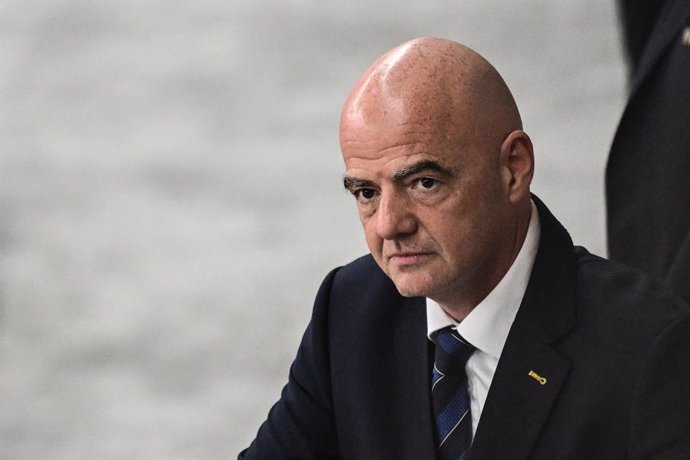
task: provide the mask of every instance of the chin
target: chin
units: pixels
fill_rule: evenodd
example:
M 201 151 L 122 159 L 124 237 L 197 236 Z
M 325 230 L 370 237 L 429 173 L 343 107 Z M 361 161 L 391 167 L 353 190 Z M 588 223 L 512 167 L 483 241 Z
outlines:
M 427 280 L 414 279 L 418 277 L 406 275 L 399 275 L 391 278 L 400 294 L 405 297 L 411 297 L 426 296 L 432 289 Z

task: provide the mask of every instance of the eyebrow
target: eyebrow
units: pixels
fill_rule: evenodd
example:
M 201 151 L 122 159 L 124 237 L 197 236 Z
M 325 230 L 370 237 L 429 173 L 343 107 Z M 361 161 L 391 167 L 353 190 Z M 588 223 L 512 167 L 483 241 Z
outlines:
M 399 182 L 410 176 L 426 170 L 434 171 L 446 176 L 452 175 L 452 172 L 448 169 L 442 166 L 439 162 L 432 160 L 424 160 L 401 169 L 395 172 L 392 179 L 395 182 Z M 375 186 L 374 182 L 369 180 L 361 179 L 349 176 L 344 176 L 343 183 L 345 189 L 351 192 L 356 189 L 361 188 L 370 188 Z
M 348 176 L 343 177 L 343 186 L 347 191 L 352 192 L 356 189 L 363 188 L 370 188 L 374 186 L 374 182 L 368 180 L 360 179 Z
M 439 162 L 432 160 L 424 160 L 399 170 L 393 175 L 393 181 L 399 182 L 410 176 L 426 170 L 431 170 L 446 176 L 452 175 L 450 170 L 442 166 Z

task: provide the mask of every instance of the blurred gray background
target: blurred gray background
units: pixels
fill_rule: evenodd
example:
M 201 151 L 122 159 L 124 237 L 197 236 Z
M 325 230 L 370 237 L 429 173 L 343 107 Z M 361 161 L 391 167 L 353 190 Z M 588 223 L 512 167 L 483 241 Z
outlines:
M 320 281 L 330 268 L 348 262 L 365 251 L 353 201 L 341 188 L 342 167 L 337 140 L 337 121 L 341 104 L 354 81 L 377 56 L 401 42 L 424 34 L 464 41 L 492 61 L 514 91 L 538 156 L 534 189 L 568 227 L 576 241 L 604 254 L 603 172 L 608 149 L 625 97 L 624 67 L 613 1 L 581 0 L 440 0 L 427 2 L 288 0 L 126 0 L 0 0 L 0 459 L 232 458 L 249 443 L 284 382 Z

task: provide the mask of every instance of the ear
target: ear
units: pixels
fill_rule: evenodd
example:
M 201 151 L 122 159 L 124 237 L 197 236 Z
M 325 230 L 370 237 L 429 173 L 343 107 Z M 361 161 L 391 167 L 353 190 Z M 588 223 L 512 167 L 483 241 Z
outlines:
M 501 160 L 501 169 L 505 187 L 510 201 L 517 204 L 530 198 L 530 185 L 534 171 L 534 162 L 533 147 L 529 137 L 523 130 L 515 130 L 508 135 L 502 143 L 500 156 Z

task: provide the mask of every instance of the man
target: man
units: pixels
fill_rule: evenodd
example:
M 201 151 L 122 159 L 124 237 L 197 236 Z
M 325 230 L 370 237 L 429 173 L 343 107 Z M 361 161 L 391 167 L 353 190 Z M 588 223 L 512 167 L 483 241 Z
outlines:
M 612 144 L 606 171 L 607 219 L 609 254 L 611 258 L 645 271 L 663 282 L 686 301 L 690 302 L 690 144 L 690 0 L 672 0 L 649 2 L 621 0 L 620 5 L 632 77 L 629 98 Z
M 548 459 L 689 458 L 690 450 L 690 312 L 687 306 L 635 271 L 600 259 L 573 245 L 567 232 L 529 190 L 534 166 L 532 147 L 511 94 L 496 70 L 474 51 L 449 40 L 423 38 L 400 45 L 376 61 L 358 82 L 348 98 L 341 116 L 341 146 L 346 168 L 344 186 L 355 196 L 370 254 L 328 274 L 317 296 L 313 315 L 291 369 L 289 382 L 250 446 L 239 459 Z

